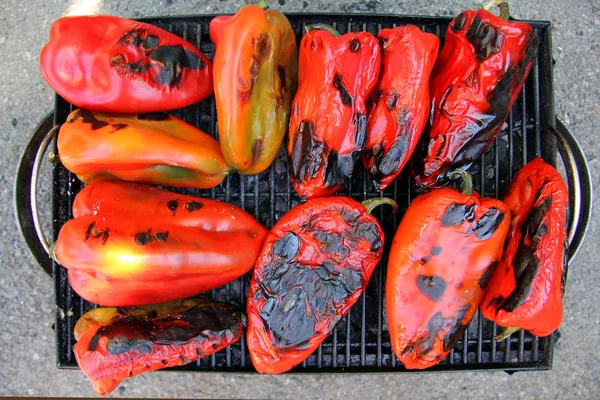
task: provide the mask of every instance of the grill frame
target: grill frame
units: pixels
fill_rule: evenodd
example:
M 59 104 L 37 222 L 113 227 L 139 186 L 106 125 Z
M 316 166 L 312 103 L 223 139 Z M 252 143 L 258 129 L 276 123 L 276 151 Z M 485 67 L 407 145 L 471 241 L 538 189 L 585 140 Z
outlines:
M 397 199 L 401 212 L 395 217 L 382 208 L 375 212 L 386 234 L 384 254 L 371 279 L 366 291 L 315 353 L 290 372 L 294 373 L 373 372 L 403 372 L 407 371 L 396 359 L 391 348 L 385 322 L 384 287 L 385 267 L 393 233 L 414 193 L 408 175 L 409 166 L 383 194 Z M 483 195 L 501 198 L 519 167 L 537 155 L 553 165 L 557 164 L 557 141 L 549 131 L 555 124 L 552 80 L 551 23 L 543 21 L 524 21 L 531 24 L 539 39 L 538 56 L 524 88 L 515 103 L 508 119 L 508 129 L 503 130 L 487 153 L 472 166 L 475 189 Z M 468 329 L 447 358 L 427 371 L 534 370 L 551 370 L 555 334 L 541 339 L 522 331 L 503 342 L 494 342 L 492 336 L 500 330 L 477 312 Z M 274 165 L 256 178 L 231 175 L 218 188 L 206 190 L 171 189 L 178 192 L 206 196 L 229 202 L 246 209 L 269 228 L 285 210 L 298 203 L 299 199 L 289 183 L 285 155 L 281 150 Z M 334 25 L 340 32 L 379 29 L 396 25 L 413 24 L 438 35 L 442 41 L 451 18 L 439 17 L 318 14 L 287 14 L 299 40 L 304 24 L 320 22 Z M 80 315 L 96 306 L 79 298 L 70 287 L 65 269 L 53 261 L 53 275 L 55 283 L 57 368 L 77 368 L 72 349 L 74 344 L 73 327 Z M 174 32 L 198 47 L 212 60 L 212 45 L 208 36 L 208 24 L 214 15 L 145 18 L 140 20 Z M 202 360 L 170 370 L 228 372 L 254 372 L 244 338 L 235 344 Z M 55 241 L 62 225 L 71 217 L 71 206 L 76 194 L 84 186 L 60 164 L 53 168 L 53 237 Z M 216 136 L 216 115 L 213 95 L 207 100 L 171 113 L 212 135 Z M 251 273 L 236 281 L 202 295 L 245 307 L 245 298 Z M 352 184 L 339 194 L 351 193 L 353 198 L 362 199 L 380 195 L 367 183 L 361 166 L 357 166 Z M 55 125 L 62 124 L 73 107 L 57 94 L 55 104 Z M 274 190 L 277 176 L 285 176 L 284 190 Z M 376 312 L 373 323 L 367 324 L 367 313 Z M 486 178 L 491 164 L 495 175 L 490 179 Z M 260 203 L 270 203 L 267 213 Z M 502 160 L 502 152 L 509 152 L 508 159 Z

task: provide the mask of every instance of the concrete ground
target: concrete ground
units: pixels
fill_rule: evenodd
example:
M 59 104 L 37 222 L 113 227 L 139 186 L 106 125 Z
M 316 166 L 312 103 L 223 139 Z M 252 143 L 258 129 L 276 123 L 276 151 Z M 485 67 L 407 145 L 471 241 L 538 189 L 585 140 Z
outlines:
M 69 13 L 104 13 L 130 17 L 209 13 L 232 13 L 241 5 L 242 1 L 198 1 L 2 0 L 0 4 L 0 188 L 1 195 L 0 222 L 0 395 L 89 396 L 94 394 L 88 381 L 80 371 L 57 370 L 55 366 L 53 323 L 53 284 L 29 254 L 16 228 L 12 205 L 13 182 L 19 156 L 36 124 L 53 106 L 53 92 L 44 82 L 39 71 L 39 52 L 46 41 L 52 21 Z M 142 397 L 271 398 L 379 398 L 386 397 L 429 398 L 552 398 L 600 399 L 600 287 L 600 272 L 595 261 L 599 260 L 600 218 L 594 218 L 584 246 L 570 269 L 565 300 L 565 318 L 561 329 L 562 337 L 555 348 L 553 370 L 548 372 L 521 372 L 510 376 L 502 372 L 486 373 L 289 376 L 274 377 L 253 375 L 166 373 L 149 374 L 124 382 L 114 395 Z M 586 153 L 595 179 L 600 175 L 598 134 L 600 127 L 600 0 L 525 0 L 512 2 L 512 16 L 522 19 L 551 20 L 554 26 L 555 90 L 556 111 L 576 134 Z M 350 2 L 313 0 L 309 1 L 273 0 L 271 5 L 284 11 L 455 15 L 463 9 L 477 7 L 480 2 L 473 0 L 356 1 Z M 43 199 L 49 199 L 49 180 L 45 180 L 41 191 Z M 597 183 L 594 197 L 600 197 Z

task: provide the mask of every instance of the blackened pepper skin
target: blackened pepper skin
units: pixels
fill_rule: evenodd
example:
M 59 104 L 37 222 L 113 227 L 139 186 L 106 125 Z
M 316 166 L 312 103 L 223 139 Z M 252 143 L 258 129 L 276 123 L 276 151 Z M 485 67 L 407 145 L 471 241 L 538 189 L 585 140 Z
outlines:
M 320 26 L 304 35 L 300 45 L 298 80 L 299 87 L 292 104 L 292 113 L 289 126 L 288 155 L 292 185 L 300 196 L 308 199 L 332 195 L 348 182 L 365 143 L 367 119 L 366 101 L 376 85 L 380 70 L 380 49 L 377 39 L 368 32 L 349 33 L 341 36 L 330 27 Z
M 511 210 L 512 220 L 505 251 L 498 267 L 493 275 L 481 305 L 483 316 L 508 329 L 497 338 L 503 339 L 520 328 L 527 330 L 538 336 L 547 336 L 554 332 L 561 324 L 563 313 L 562 303 L 564 288 L 564 277 L 566 266 L 566 216 L 569 203 L 568 190 L 561 176 L 555 169 L 540 158 L 536 158 L 521 169 L 515 177 L 503 201 Z
M 506 21 L 484 10 L 473 11 L 469 10 L 462 13 L 451 22 L 447 30 L 445 44 L 436 62 L 430 82 L 431 106 L 430 126 L 428 130 L 426 154 L 423 160 L 416 163 L 416 182 L 422 190 L 439 187 L 447 183 L 447 172 L 476 160 L 487 150 L 500 131 L 512 106 L 523 86 L 537 54 L 538 41 L 530 24 Z
M 273 374 L 285 372 L 306 359 L 333 330 L 338 323 L 362 294 L 374 269 L 382 255 L 383 233 L 377 220 L 369 214 L 370 210 L 380 199 L 374 199 L 361 204 L 347 197 L 331 197 L 310 200 L 292 209 L 277 222 L 267 237 L 256 264 L 250 286 L 247 305 L 248 323 L 247 342 L 254 366 L 258 372 Z M 392 200 L 384 200 L 396 207 Z
M 480 197 L 476 194 L 461 193 L 450 187 L 445 187 L 419 196 L 410 204 L 396 232 L 389 255 L 386 285 L 386 303 L 388 324 L 393 351 L 407 369 L 422 369 L 431 367 L 442 361 L 452 349 L 467 327 L 479 305 L 490 276 L 501 256 L 504 242 L 510 223 L 510 211 L 500 200 Z
M 205 299 L 188 299 L 179 301 L 132 308 L 99 308 L 89 311 L 80 318 L 74 328 L 74 335 L 77 342 L 74 347 L 74 352 L 78 365 L 90 380 L 96 393 L 102 395 L 106 395 L 116 388 L 122 380 L 147 372 L 187 364 L 209 355 L 239 340 L 242 334 L 242 314 L 221 303 L 214 303 Z

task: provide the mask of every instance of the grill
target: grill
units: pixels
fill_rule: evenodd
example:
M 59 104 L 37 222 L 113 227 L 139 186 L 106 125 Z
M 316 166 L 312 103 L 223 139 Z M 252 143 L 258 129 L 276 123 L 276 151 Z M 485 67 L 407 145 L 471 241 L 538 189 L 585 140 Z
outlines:
M 551 23 L 532 21 L 532 25 L 539 39 L 538 56 L 526 84 L 514 105 L 504 129 L 488 152 L 470 167 L 477 192 L 487 196 L 502 198 L 515 172 L 536 155 L 556 166 L 560 155 L 571 192 L 572 205 L 569 220 L 571 245 L 568 256 L 573 257 L 582 242 L 591 212 L 591 184 L 586 161 L 577 142 L 555 116 L 552 83 Z M 349 186 L 339 193 L 361 200 L 382 195 L 395 199 L 400 206 L 400 213 L 394 216 L 380 207 L 375 213 L 383 228 L 386 238 L 384 255 L 363 295 L 318 350 L 291 372 L 376 372 L 407 371 L 395 357 L 391 348 L 384 309 L 386 265 L 392 238 L 403 213 L 414 196 L 407 168 L 393 184 L 383 192 L 376 192 L 366 179 L 363 168 L 359 165 Z M 427 371 L 468 370 L 538 370 L 551 368 L 553 347 L 557 334 L 542 339 L 522 331 L 501 342 L 492 339 L 501 329 L 478 313 L 446 360 Z M 219 187 L 210 190 L 172 189 L 180 192 L 229 202 L 246 210 L 269 228 L 285 213 L 300 201 L 290 184 L 285 152 L 281 150 L 276 160 L 267 171 L 255 176 L 230 175 Z M 375 34 L 381 29 L 410 24 L 437 35 L 443 41 L 449 18 L 366 15 L 330 15 L 289 14 L 289 18 L 295 30 L 299 44 L 305 25 L 318 22 L 332 25 L 341 32 L 366 30 Z M 56 333 L 57 367 L 62 368 L 77 368 L 71 348 L 74 344 L 73 329 L 78 317 L 96 306 L 81 299 L 70 287 L 65 269 L 53 262 L 52 269 L 56 294 Z M 208 34 L 208 25 L 213 16 L 149 18 L 143 20 L 179 35 L 197 46 L 211 59 L 214 49 Z M 189 371 L 254 372 L 244 337 L 239 342 L 209 357 L 176 369 Z M 55 240 L 62 225 L 71 218 L 71 206 L 82 184 L 60 164 L 53 168 L 53 227 Z M 47 265 L 49 260 L 39 256 L 41 246 L 32 231 L 30 207 L 22 181 L 37 173 L 32 163 L 32 157 L 25 154 L 20 168 L 16 190 L 17 217 L 26 240 L 39 262 Z M 212 135 L 217 133 L 214 96 L 204 101 L 172 113 Z M 245 307 L 250 274 L 201 296 Z M 57 95 L 55 105 L 54 124 L 61 125 L 74 107 Z M 31 138 L 30 147 L 40 147 L 40 139 Z

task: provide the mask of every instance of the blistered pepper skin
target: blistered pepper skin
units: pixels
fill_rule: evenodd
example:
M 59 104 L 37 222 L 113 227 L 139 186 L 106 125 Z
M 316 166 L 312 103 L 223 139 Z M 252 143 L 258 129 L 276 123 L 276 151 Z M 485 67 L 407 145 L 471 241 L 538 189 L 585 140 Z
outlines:
M 267 232 L 252 216 L 231 204 L 174 193 L 144 185 L 112 181 L 100 181 L 86 186 L 77 196 L 73 205 L 73 219 L 67 222 L 60 230 L 55 249 L 55 258 L 67 270 L 70 284 L 81 297 L 93 303 L 109 306 L 134 306 L 186 298 L 206 291 L 236 279 L 249 271 L 253 267 Z
M 332 195 L 348 182 L 365 143 L 367 119 L 366 101 L 375 87 L 379 76 L 381 60 L 378 40 L 369 32 L 350 33 L 337 37 L 325 30 L 317 29 L 306 33 L 301 41 L 299 57 L 298 90 L 292 104 L 292 114 L 289 127 L 288 156 L 292 184 L 299 195 L 307 199 Z
M 78 365 L 90 380 L 95 392 L 100 395 L 107 395 L 117 387 L 122 380 L 147 372 L 177 366 L 185 365 L 212 354 L 238 341 L 242 334 L 242 314 L 221 303 L 214 303 L 205 299 L 187 299 L 173 302 L 140 307 L 124 308 L 98 308 L 85 313 L 75 325 L 74 334 L 77 341 L 74 347 L 74 352 Z
M 76 106 L 96 111 L 120 113 L 146 113 L 181 108 L 201 101 L 213 93 L 212 64 L 202 52 L 185 40 L 153 25 L 113 16 L 74 16 L 57 19 L 52 25 L 49 42 L 43 48 L 40 56 L 41 72 L 47 83 L 62 97 Z
M 72 112 L 60 129 L 57 142 L 61 163 L 71 172 L 77 175 L 80 180 L 86 183 L 102 180 L 116 179 L 174 187 L 211 188 L 219 185 L 231 170 L 224 159 L 217 141 L 202 131 L 173 116 L 163 113 L 154 113 L 133 115 L 105 114 L 79 109 Z
M 482 314 L 502 327 L 526 329 L 537 336 L 546 336 L 552 334 L 561 325 L 563 314 L 564 273 L 567 266 L 566 257 L 566 219 L 569 202 L 568 190 L 561 176 L 555 169 L 540 158 L 536 158 L 523 167 L 516 175 L 503 201 L 511 209 L 512 221 L 503 257 L 492 278 L 481 305 Z
M 436 62 L 430 81 L 431 107 L 432 114 L 428 131 L 426 157 L 415 164 L 417 170 L 416 183 L 424 190 L 442 186 L 447 182 L 446 176 L 447 172 L 467 164 L 479 158 L 493 142 L 500 131 L 512 106 L 523 86 L 536 57 L 538 40 L 530 24 L 506 21 L 484 10 L 473 11 L 469 10 L 461 13 L 449 24 L 443 48 Z
M 510 210 L 498 200 L 463 194 L 447 186 L 419 196 L 410 204 L 396 232 L 389 255 L 386 285 L 386 301 L 387 319 L 393 351 L 407 369 L 424 369 L 436 365 L 448 355 L 469 324 L 480 303 L 491 276 L 501 257 L 504 241 L 510 225 Z
M 372 182 L 377 190 L 383 190 L 400 174 L 413 152 L 420 138 L 428 118 L 430 109 L 429 80 L 439 49 L 439 40 L 435 35 L 422 32 L 417 26 L 408 25 L 390 29 L 383 29 L 377 35 L 382 47 L 382 71 L 378 84 L 374 91 L 374 101 L 369 111 L 366 143 L 362 155 L 362 162 Z
M 278 152 L 288 127 L 292 99 L 297 83 L 297 46 L 294 32 L 290 23 L 282 13 L 274 10 L 264 10 L 256 5 L 246 5 L 233 16 L 220 16 L 213 19 L 210 25 L 210 36 L 216 47 L 214 59 L 214 83 L 220 141 L 225 158 L 229 164 L 241 174 L 257 174 L 269 167 Z
M 347 197 L 316 198 L 293 208 L 278 221 L 268 235 L 256 264 L 250 285 L 247 306 L 248 323 L 247 338 L 248 347 L 254 367 L 261 373 L 278 374 L 289 370 L 303 361 L 323 342 L 363 292 L 375 267 L 381 258 L 384 236 L 378 221 L 369 214 L 363 205 Z

